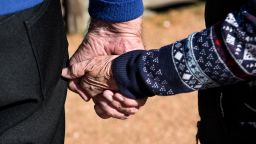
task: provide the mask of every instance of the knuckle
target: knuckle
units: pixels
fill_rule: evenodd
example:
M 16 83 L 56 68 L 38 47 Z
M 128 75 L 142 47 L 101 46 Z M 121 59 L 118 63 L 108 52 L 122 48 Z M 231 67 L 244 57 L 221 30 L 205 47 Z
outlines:
M 70 71 L 71 69 L 71 76 L 73 76 L 73 77 L 77 75 L 77 67 L 75 63 L 73 66 L 72 64 Z

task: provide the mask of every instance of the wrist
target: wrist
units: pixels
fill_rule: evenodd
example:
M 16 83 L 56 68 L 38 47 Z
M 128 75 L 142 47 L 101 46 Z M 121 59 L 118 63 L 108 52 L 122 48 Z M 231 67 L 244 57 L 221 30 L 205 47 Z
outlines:
M 100 35 L 115 36 L 132 36 L 141 37 L 142 31 L 142 17 L 140 17 L 133 20 L 128 21 L 124 22 L 112 22 L 95 19 L 91 19 L 91 22 L 89 27 L 88 34 L 95 34 Z

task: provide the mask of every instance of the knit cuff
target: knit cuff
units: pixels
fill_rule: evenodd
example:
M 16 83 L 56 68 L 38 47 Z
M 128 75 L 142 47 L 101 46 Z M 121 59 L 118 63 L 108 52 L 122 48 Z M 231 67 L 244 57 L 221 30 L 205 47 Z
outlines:
M 89 13 L 91 17 L 96 19 L 113 22 L 124 22 L 132 20 L 137 18 L 143 14 L 144 9 L 142 0 L 97 0 L 90 0 L 89 5 Z
M 140 73 L 143 66 L 142 56 L 146 52 L 142 50 L 138 50 L 136 51 L 129 52 L 120 56 L 113 61 L 112 68 L 113 76 L 116 82 L 121 93 L 126 96 L 133 99 L 138 99 L 154 95 L 148 88 Z

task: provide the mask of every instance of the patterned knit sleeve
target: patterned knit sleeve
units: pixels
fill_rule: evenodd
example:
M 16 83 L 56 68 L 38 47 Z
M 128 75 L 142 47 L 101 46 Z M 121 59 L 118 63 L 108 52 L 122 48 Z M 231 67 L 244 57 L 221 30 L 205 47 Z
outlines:
M 113 73 L 121 92 L 125 95 L 132 98 L 138 98 L 155 95 L 172 95 L 180 93 L 189 92 L 200 89 L 204 89 L 224 86 L 254 79 L 256 75 L 256 18 L 247 11 L 245 7 L 239 11 L 228 14 L 225 20 L 211 27 L 200 32 L 191 34 L 188 38 L 169 45 L 157 50 L 143 51 L 136 51 L 125 54 L 116 59 L 113 64 Z

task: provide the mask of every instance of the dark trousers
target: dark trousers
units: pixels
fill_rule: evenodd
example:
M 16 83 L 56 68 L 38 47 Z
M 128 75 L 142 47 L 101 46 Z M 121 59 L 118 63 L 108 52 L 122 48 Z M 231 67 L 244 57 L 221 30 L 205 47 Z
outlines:
M 0 104 L 0 144 L 64 144 L 64 130 L 65 126 L 64 113 L 64 105 L 66 94 L 67 83 L 60 76 L 62 67 L 66 65 L 67 57 L 67 45 L 61 13 L 60 5 L 58 0 L 48 0 L 35 7 L 9 15 L 0 17 Z
M 198 138 L 202 144 L 255 144 L 256 142 L 256 86 L 255 82 L 248 82 L 219 88 L 199 91 L 198 104 L 199 102 L 199 112 L 201 119 L 198 125 Z M 249 7 L 256 7 L 255 0 L 207 0 L 206 7 L 206 24 L 208 27 L 216 23 L 224 20 L 228 13 L 235 10 L 239 10 L 241 7 L 249 2 Z

